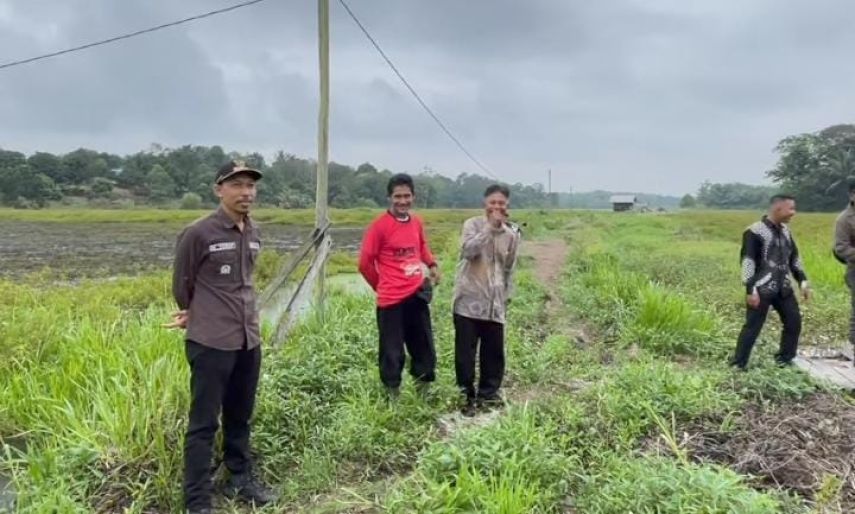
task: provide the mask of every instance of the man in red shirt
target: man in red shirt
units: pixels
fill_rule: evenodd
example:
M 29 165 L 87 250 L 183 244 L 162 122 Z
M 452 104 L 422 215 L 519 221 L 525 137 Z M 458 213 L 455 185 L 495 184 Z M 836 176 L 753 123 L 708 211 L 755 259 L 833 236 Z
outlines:
M 387 187 L 390 208 L 374 220 L 365 232 L 360 252 L 359 271 L 377 295 L 377 319 L 379 335 L 379 370 L 381 380 L 391 397 L 397 397 L 405 359 L 404 350 L 405 346 L 410 358 L 410 373 L 418 382 L 421 390 L 435 380 L 436 359 L 429 306 L 433 286 L 439 283 L 439 272 L 425 236 L 422 220 L 410 213 L 415 197 L 413 180 L 408 174 L 398 174 L 390 178 Z M 423 265 L 429 268 L 429 279 L 424 276 Z

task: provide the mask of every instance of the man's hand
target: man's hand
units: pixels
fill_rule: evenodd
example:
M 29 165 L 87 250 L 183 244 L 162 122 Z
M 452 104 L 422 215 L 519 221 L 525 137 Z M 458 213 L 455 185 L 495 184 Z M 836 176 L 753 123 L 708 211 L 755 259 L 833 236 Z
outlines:
M 801 283 L 800 287 L 803 298 L 806 303 L 810 302 L 813 294 L 810 285 L 807 281 Z
M 163 328 L 174 329 L 186 329 L 189 316 L 187 310 L 180 310 L 172 313 L 173 321 L 170 323 L 166 323 L 162 325 Z
M 760 306 L 760 298 L 759 293 L 755 292 L 747 296 L 746 302 L 749 307 L 756 309 Z
M 503 223 L 507 220 L 507 213 L 505 210 L 497 209 L 489 209 L 488 214 L 488 221 L 493 227 L 497 229 L 502 227 Z
M 432 285 L 435 286 L 439 285 L 441 278 L 441 274 L 436 264 L 429 267 L 429 277 Z

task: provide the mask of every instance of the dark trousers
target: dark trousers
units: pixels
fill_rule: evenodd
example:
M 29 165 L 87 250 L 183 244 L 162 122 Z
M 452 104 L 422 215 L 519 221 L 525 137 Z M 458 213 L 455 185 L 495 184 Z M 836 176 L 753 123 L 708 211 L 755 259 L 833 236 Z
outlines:
M 845 280 L 850 290 L 851 300 L 851 308 L 849 330 L 849 342 L 855 346 L 855 268 L 848 268 L 845 276 Z
M 191 404 L 184 448 L 184 498 L 186 508 L 202 508 L 211 506 L 212 485 L 211 481 L 213 448 L 215 436 L 219 426 L 219 416 L 222 411 L 223 439 L 223 455 L 225 466 L 235 476 L 250 471 L 251 461 L 249 441 L 250 431 L 249 422 L 253 411 L 261 361 L 261 349 L 226 351 L 209 348 L 191 341 L 186 341 L 186 353 L 191 371 Z
M 802 321 L 798 303 L 794 292 L 769 298 L 762 298 L 758 308 L 747 307 L 746 321 L 740 333 L 737 344 L 736 351 L 731 363 L 741 368 L 746 368 L 753 347 L 765 322 L 769 308 L 774 308 L 780 316 L 783 326 L 779 350 L 775 355 L 775 359 L 780 363 L 789 363 L 796 355 L 799 336 L 801 331 Z
M 394 389 L 400 386 L 405 360 L 404 347 L 410 357 L 410 374 L 416 379 L 422 382 L 433 382 L 435 378 L 436 357 L 429 306 L 425 300 L 414 295 L 394 306 L 377 308 L 377 320 L 379 332 L 379 370 L 381 381 L 386 387 Z
M 480 343 L 480 375 L 477 392 L 477 397 L 488 399 L 495 398 L 502 383 L 505 365 L 504 346 L 504 324 L 470 318 L 454 314 L 455 340 L 455 366 L 457 385 L 470 400 L 476 398 L 475 379 L 475 357 Z

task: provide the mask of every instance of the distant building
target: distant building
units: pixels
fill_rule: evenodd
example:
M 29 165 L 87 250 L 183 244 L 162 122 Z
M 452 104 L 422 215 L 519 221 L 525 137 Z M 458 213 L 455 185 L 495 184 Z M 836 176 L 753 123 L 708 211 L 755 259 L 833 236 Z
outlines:
M 610 200 L 614 211 L 616 212 L 633 210 L 638 204 L 636 196 L 632 195 L 613 195 Z

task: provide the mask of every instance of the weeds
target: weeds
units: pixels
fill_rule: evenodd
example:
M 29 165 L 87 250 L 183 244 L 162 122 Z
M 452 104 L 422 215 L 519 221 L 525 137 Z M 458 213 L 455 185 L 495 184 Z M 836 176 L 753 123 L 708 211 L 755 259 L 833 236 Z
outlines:
M 439 380 L 425 399 L 406 380 L 399 402 L 389 405 L 382 395 L 376 368 L 376 335 L 373 300 L 369 295 L 336 293 L 327 307 L 327 325 L 309 316 L 281 348 L 265 350 L 253 442 L 261 473 L 284 494 L 279 509 L 310 512 L 316 495 L 330 498 L 325 507 L 394 512 L 574 513 L 785 513 L 846 511 L 853 495 L 845 462 L 823 452 L 822 471 L 778 488 L 758 485 L 772 476 L 763 466 L 747 467 L 712 451 L 712 444 L 757 442 L 750 422 L 787 421 L 797 434 L 814 433 L 798 417 L 781 410 L 820 394 L 837 400 L 821 404 L 824 418 L 849 418 L 852 408 L 796 370 L 776 368 L 771 362 L 777 335 L 771 321 L 746 373 L 735 373 L 726 366 L 742 316 L 737 259 L 739 232 L 757 216 L 750 213 L 688 213 L 670 217 L 536 211 L 514 213 L 525 225 L 526 237 L 570 238 L 574 250 L 562 284 L 538 284 L 524 260 L 507 325 L 507 389 L 515 392 L 511 405 L 492 421 L 448 433 L 438 430 L 438 420 L 452 416 L 460 404 L 453 377 L 453 337 L 450 299 L 460 222 L 474 211 L 424 212 L 445 276 L 433 304 Z M 25 284 L 0 283 L 0 437 L 6 445 L 0 471 L 14 476 L 21 512 L 173 512 L 180 507 L 181 448 L 187 405 L 187 371 L 180 334 L 159 329 L 171 310 L 168 271 L 114 281 L 58 285 L 45 275 Z M 805 339 L 826 342 L 844 333 L 848 300 L 840 278 L 842 269 L 826 251 L 829 216 L 800 216 L 793 227 L 818 297 L 805 310 Z M 199 213 L 139 211 L 0 212 L 0 218 L 59 221 L 73 216 L 90 222 L 192 220 Z M 574 316 L 597 330 L 591 341 L 575 342 L 555 316 Z M 307 221 L 313 212 L 259 211 L 255 218 L 272 223 Z M 363 225 L 377 214 L 373 210 L 333 211 L 334 223 Z M 264 252 L 256 279 L 261 286 L 271 279 L 283 256 Z M 355 272 L 354 255 L 340 254 L 327 267 L 331 275 Z M 849 443 L 845 431 L 816 433 L 813 440 Z M 563 305 L 545 310 L 546 293 L 562 295 Z M 786 471 L 798 477 L 810 461 L 803 459 Z M 715 428 L 703 447 L 692 434 L 708 432 Z M 782 433 L 776 442 L 794 442 Z M 665 445 L 654 453 L 653 440 Z

